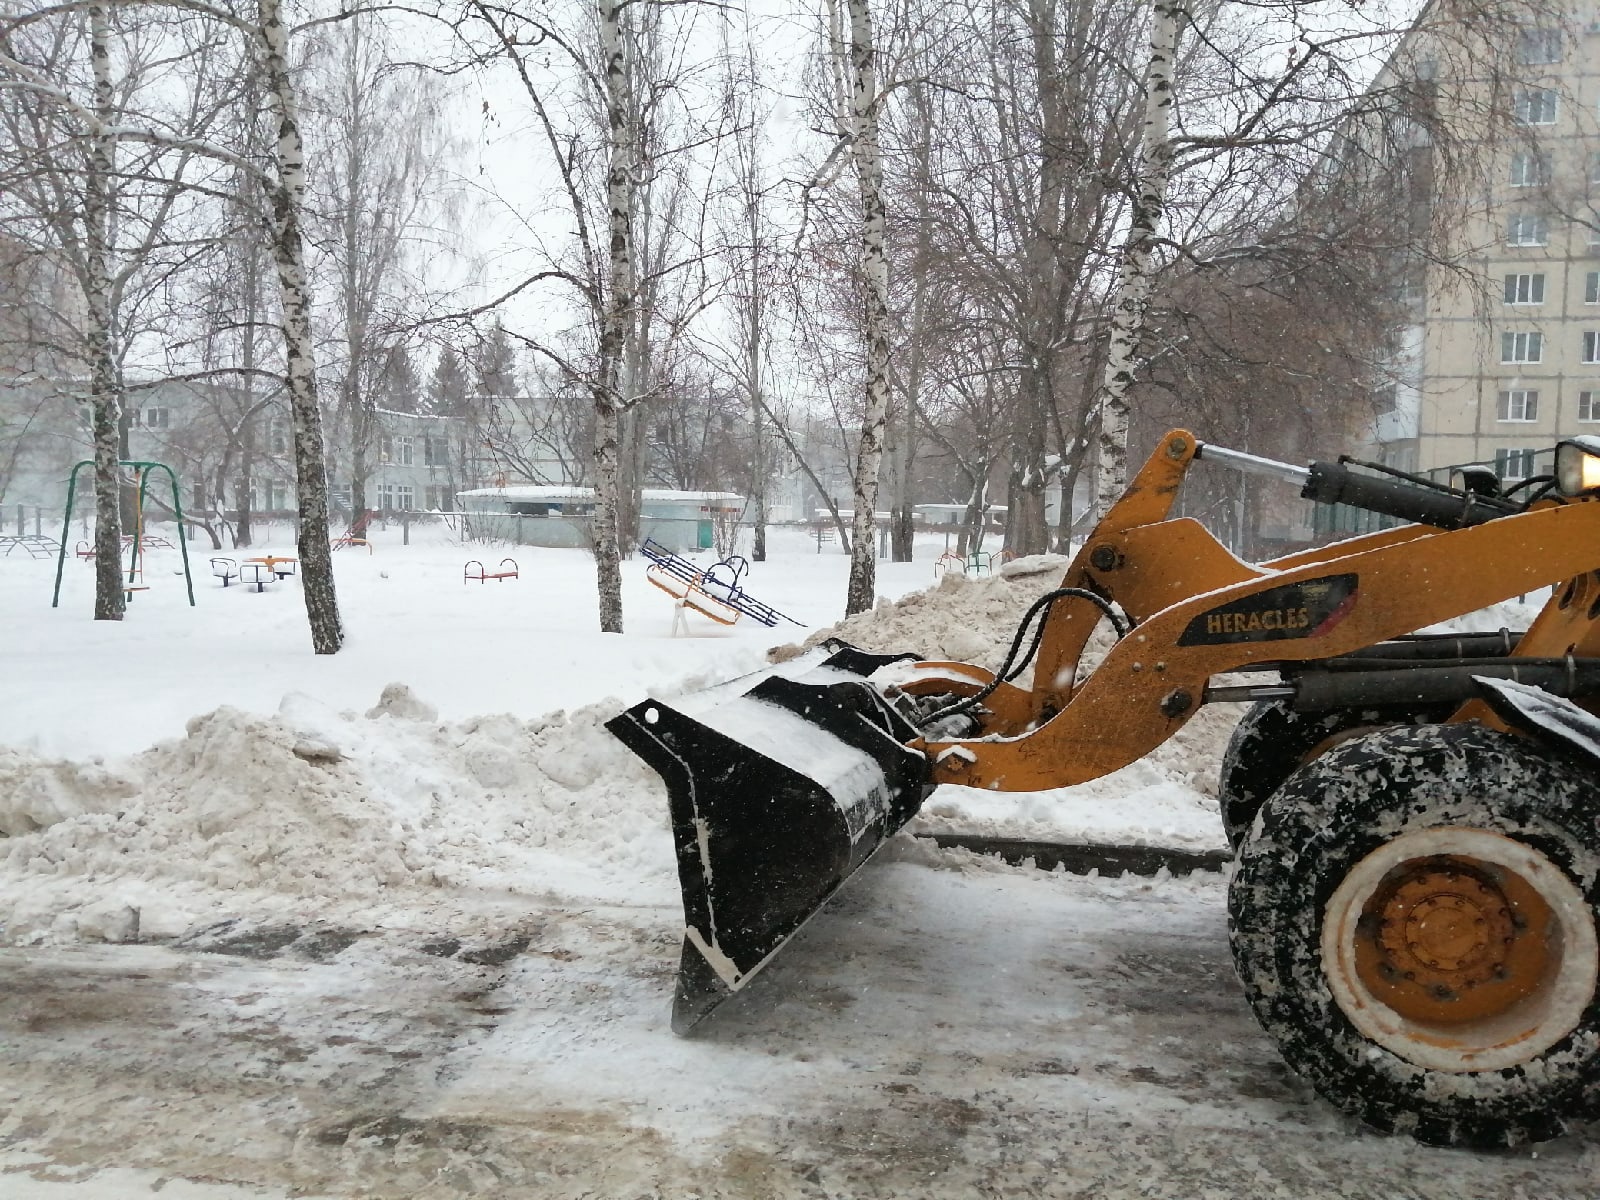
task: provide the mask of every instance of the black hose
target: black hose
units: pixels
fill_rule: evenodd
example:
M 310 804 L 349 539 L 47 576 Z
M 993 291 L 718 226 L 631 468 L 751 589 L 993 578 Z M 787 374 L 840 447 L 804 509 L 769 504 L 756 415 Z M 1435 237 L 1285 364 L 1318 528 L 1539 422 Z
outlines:
M 1047 624 L 1048 609 L 1061 599 L 1069 597 L 1084 599 L 1097 606 L 1113 626 L 1119 639 L 1127 635 L 1128 630 L 1109 601 L 1097 593 L 1086 589 L 1070 587 L 1055 589 L 1038 598 L 1030 607 L 1019 624 L 1007 654 L 991 682 L 972 695 L 958 700 L 934 712 L 921 720 L 919 724 L 923 729 L 942 718 L 968 711 L 988 697 L 1003 683 L 1010 682 L 1023 672 L 1035 657 Z M 1018 652 L 1024 637 L 1034 619 L 1041 611 L 1045 613 L 1034 632 L 1026 654 L 1018 658 Z

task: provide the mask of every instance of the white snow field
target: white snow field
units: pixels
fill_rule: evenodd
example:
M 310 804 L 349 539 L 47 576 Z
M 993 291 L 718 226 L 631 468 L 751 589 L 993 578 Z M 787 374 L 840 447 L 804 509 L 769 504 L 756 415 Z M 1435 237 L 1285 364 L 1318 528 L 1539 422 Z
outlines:
M 1084 787 L 1021 796 L 943 789 L 743 993 L 687 1039 L 666 1025 L 682 924 L 664 788 L 601 724 L 648 693 L 668 699 L 764 666 L 768 649 L 814 636 L 841 615 L 847 560 L 796 531 L 773 531 L 771 561 L 752 565 L 748 591 L 809 627 L 720 626 L 689 614 L 689 636 L 673 636 L 672 600 L 646 582 L 643 559 L 624 564 L 626 634 L 596 633 L 592 564 L 584 552 L 454 543 L 445 529 L 393 529 L 335 559 L 349 646 L 331 659 L 312 655 L 297 581 L 223 588 L 194 546 L 196 607 L 187 606 L 176 551 L 157 551 L 123 624 L 92 622 L 90 569 L 69 558 L 60 608 L 50 608 L 54 562 L 0 559 L 0 1198 L 492 1197 L 611 1198 L 990 1197 L 1592 1197 L 1600 1193 L 1600 1146 L 1585 1132 L 1521 1153 L 1469 1156 L 1373 1135 L 1334 1113 L 1283 1067 L 1238 992 L 1227 953 L 1223 876 L 1104 879 L 1015 867 L 913 836 L 938 830 L 1210 848 L 1223 842 L 1211 792 L 1234 711 L 1209 709 L 1147 760 Z M 1058 581 L 1064 560 L 1025 560 L 1006 578 L 934 581 L 935 537 L 911 564 L 879 563 L 880 607 L 839 630 L 858 645 L 994 664 L 1029 601 Z M 519 579 L 463 583 L 464 562 L 517 559 Z M 1510 605 L 1482 622 L 1527 620 Z

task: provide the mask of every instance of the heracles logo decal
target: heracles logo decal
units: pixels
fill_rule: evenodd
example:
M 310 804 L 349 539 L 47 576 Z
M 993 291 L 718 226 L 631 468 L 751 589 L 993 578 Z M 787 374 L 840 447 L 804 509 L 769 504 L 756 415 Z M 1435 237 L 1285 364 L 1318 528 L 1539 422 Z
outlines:
M 1317 637 L 1329 632 L 1352 611 L 1358 597 L 1358 575 L 1349 573 L 1287 584 L 1249 595 L 1195 616 L 1177 642 L 1181 646 L 1241 643 Z

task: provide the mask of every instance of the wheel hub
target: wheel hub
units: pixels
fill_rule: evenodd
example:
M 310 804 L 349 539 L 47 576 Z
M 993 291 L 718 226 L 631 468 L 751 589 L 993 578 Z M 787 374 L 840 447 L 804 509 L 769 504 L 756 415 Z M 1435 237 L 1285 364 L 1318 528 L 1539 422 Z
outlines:
M 1486 1070 L 1512 1065 L 1542 1051 L 1572 1029 L 1594 989 L 1597 968 L 1594 916 L 1576 889 L 1550 860 L 1529 846 L 1489 830 L 1451 827 L 1403 833 L 1354 866 L 1328 902 L 1323 931 L 1323 962 L 1327 980 L 1340 1007 L 1363 1034 L 1413 1062 L 1448 1070 Z
M 1442 856 L 1405 863 L 1389 873 L 1363 909 L 1357 935 L 1368 944 L 1356 946 L 1357 970 L 1373 995 L 1408 1019 L 1444 1023 L 1477 1020 L 1506 1010 L 1521 1000 L 1548 968 L 1550 910 L 1532 887 L 1512 871 L 1473 859 Z

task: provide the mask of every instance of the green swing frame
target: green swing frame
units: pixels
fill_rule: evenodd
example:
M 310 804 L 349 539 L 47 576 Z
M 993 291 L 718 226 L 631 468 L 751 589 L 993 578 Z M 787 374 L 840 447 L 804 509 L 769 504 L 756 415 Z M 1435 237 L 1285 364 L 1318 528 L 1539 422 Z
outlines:
M 135 469 L 138 473 L 138 489 L 136 505 L 137 525 L 130 553 L 127 581 L 132 586 L 140 571 L 140 559 L 143 549 L 142 519 L 149 478 L 152 471 L 164 471 L 170 483 L 173 507 L 180 531 L 178 541 L 183 563 L 183 570 L 190 607 L 196 606 L 186 540 L 182 535 L 183 516 L 178 482 L 170 466 L 158 462 L 135 460 L 118 460 L 118 467 Z M 52 608 L 58 607 L 79 471 L 86 467 L 94 468 L 94 460 L 84 460 L 75 464 L 70 474 L 52 603 Z

